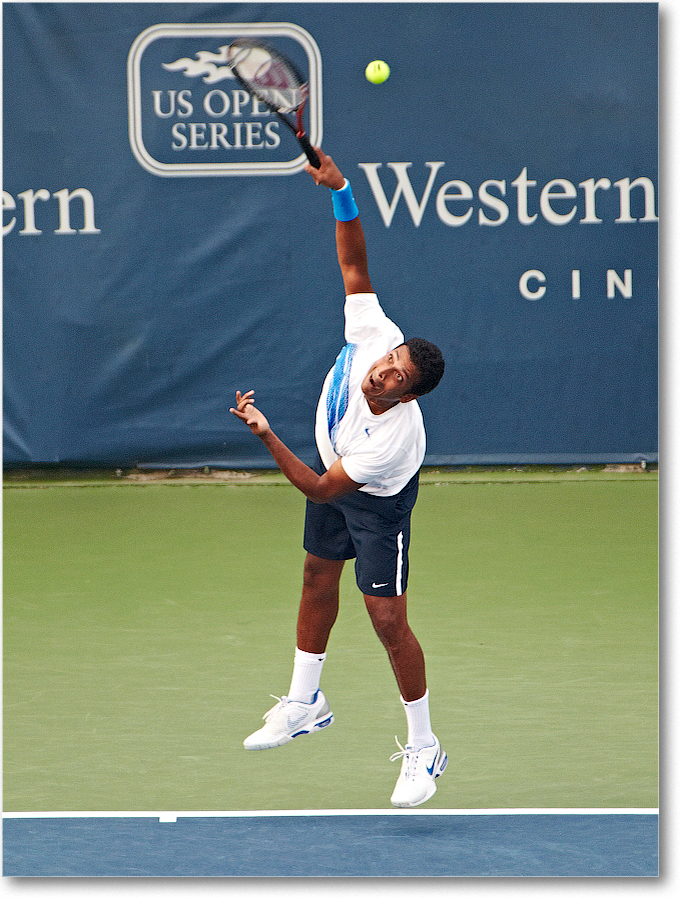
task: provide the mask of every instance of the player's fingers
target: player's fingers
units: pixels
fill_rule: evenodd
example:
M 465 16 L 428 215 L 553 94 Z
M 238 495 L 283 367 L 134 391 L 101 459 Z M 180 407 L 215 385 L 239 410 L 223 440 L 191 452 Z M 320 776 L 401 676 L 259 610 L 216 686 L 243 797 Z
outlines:
M 237 404 L 237 409 L 242 410 L 249 404 L 253 402 L 253 396 L 254 392 L 250 391 L 243 395 L 239 392 L 237 392 L 236 397 Z
M 313 167 L 310 163 L 306 163 L 305 167 L 305 171 L 312 176 L 314 181 L 319 185 L 321 183 L 323 176 L 321 171 L 326 161 L 330 159 L 322 150 L 320 147 L 314 147 L 314 149 L 317 154 L 320 161 L 320 168 Z
M 235 409 L 229 410 L 238 418 L 245 423 L 248 427 L 252 427 L 257 423 L 257 419 L 250 416 L 248 412 L 241 412 Z

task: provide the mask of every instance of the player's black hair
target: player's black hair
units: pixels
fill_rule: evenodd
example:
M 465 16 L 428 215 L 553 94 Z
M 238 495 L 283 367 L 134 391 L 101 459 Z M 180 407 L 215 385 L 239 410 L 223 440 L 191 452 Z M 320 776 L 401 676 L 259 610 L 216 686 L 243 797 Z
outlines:
M 412 338 L 404 342 L 409 352 L 411 361 L 420 373 L 416 383 L 411 388 L 409 392 L 421 396 L 433 390 L 439 383 L 444 373 L 445 363 L 440 349 L 432 343 L 422 338 Z

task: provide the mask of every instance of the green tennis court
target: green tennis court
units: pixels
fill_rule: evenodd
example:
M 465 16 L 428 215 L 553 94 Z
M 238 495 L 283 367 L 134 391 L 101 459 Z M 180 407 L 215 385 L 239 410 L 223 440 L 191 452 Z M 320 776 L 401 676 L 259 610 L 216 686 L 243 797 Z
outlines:
M 322 684 L 337 718 L 333 727 L 315 737 L 264 753 L 246 753 L 241 746 L 277 693 L 286 693 L 291 673 L 302 564 L 303 497 L 276 474 L 244 478 L 167 478 L 142 484 L 124 476 L 65 478 L 6 479 L 4 494 L 4 809 L 10 811 L 377 809 L 387 807 L 398 769 L 388 759 L 406 728 L 392 673 L 355 586 L 351 564 L 344 573 L 341 612 L 330 643 Z M 445 809 L 657 807 L 657 477 L 655 472 L 529 470 L 425 472 L 413 522 L 409 598 L 411 623 L 426 652 L 434 727 L 451 759 L 431 806 Z

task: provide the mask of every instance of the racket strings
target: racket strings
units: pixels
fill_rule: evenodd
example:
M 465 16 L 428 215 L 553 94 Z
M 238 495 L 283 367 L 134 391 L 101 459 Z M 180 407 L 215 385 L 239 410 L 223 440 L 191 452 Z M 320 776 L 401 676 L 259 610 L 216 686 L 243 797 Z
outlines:
M 308 85 L 292 62 L 272 47 L 246 39 L 241 39 L 230 45 L 228 56 L 232 70 L 238 82 L 250 93 L 273 111 L 296 136 L 311 164 L 318 169 L 320 165 L 319 158 L 307 137 L 303 121 L 303 113 L 308 97 Z M 291 113 L 295 113 L 295 123 L 286 115 Z
M 273 104 L 283 112 L 289 112 L 297 109 L 306 98 L 305 86 L 302 79 L 289 62 L 271 48 L 245 42 L 235 42 L 232 49 L 232 67 L 242 80 L 248 84 L 251 90 L 263 95 L 267 102 Z

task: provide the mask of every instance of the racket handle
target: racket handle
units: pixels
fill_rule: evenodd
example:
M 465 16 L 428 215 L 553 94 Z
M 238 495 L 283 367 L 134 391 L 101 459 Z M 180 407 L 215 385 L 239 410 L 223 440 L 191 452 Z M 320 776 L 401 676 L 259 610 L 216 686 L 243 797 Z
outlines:
M 321 164 L 318 156 L 311 144 L 306 134 L 303 132 L 296 135 L 301 146 L 304 150 L 309 161 L 313 167 L 319 169 Z

